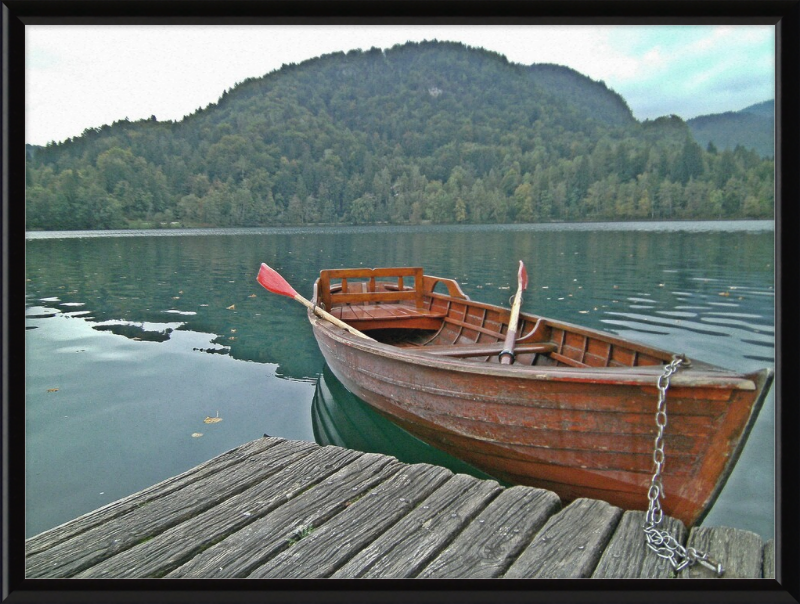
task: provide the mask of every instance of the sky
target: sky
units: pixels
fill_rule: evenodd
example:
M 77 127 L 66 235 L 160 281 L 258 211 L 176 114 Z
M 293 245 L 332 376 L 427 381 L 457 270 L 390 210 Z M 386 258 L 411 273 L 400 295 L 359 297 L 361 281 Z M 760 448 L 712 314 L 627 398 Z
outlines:
M 83 131 L 127 118 L 133 121 L 154 116 L 159 120 L 179 120 L 217 101 L 223 93 L 249 77 L 261 77 L 289 63 L 295 63 L 333 52 L 376 47 L 384 49 L 410 41 L 454 41 L 500 53 L 517 64 L 552 63 L 568 66 L 620 93 L 639 121 L 674 114 L 688 120 L 699 115 L 738 110 L 775 97 L 775 27 L 770 25 L 652 25 L 472 25 L 468 26 L 386 25 L 150 25 L 25 25 L 26 95 L 26 143 L 42 145 L 80 135 Z

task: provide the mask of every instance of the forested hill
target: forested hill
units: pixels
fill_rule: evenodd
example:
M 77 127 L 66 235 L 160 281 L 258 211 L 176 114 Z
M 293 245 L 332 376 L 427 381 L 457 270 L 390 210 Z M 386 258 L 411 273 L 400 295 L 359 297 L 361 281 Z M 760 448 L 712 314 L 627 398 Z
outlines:
M 774 157 L 774 101 L 770 100 L 736 111 L 699 116 L 686 121 L 696 140 L 705 148 L 710 144 L 720 150 L 733 149 L 740 145 L 746 148 L 755 150 L 763 157 Z
M 743 149 L 710 153 L 697 145 L 684 121 L 674 116 L 639 123 L 623 99 L 605 86 L 567 68 L 553 65 L 517 66 L 498 54 L 453 43 L 427 42 L 323 56 L 245 81 L 223 94 L 219 101 L 177 122 L 121 120 L 59 144 L 28 148 L 27 227 L 31 229 L 113 228 L 169 225 L 248 226 L 315 223 L 522 222 L 538 221 L 770 217 L 773 210 L 773 163 Z

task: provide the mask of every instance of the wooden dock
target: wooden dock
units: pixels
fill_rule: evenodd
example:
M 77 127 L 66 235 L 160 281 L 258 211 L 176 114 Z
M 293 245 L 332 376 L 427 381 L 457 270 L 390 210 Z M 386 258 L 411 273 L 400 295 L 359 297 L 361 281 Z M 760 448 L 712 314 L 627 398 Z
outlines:
M 669 563 L 645 547 L 642 530 L 643 512 L 623 511 L 602 501 L 581 499 L 563 507 L 555 493 L 530 487 L 504 488 L 492 480 L 482 480 L 426 464 L 404 464 L 388 456 L 266 436 L 244 444 L 186 472 L 26 540 L 26 578 L 143 578 L 147 577 L 246 578 L 675 578 Z M 681 543 L 706 551 L 725 565 L 725 578 L 774 578 L 774 540 L 763 543 L 760 535 L 732 528 L 695 528 L 689 533 L 678 520 L 664 519 Z M 712 571 L 697 565 L 678 574 L 677 578 L 713 577 Z

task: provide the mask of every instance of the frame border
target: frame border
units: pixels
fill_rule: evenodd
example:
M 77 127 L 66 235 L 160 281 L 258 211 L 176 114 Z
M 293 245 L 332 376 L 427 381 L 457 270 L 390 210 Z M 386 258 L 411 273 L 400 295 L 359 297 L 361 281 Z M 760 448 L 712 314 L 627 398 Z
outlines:
M 714 602 L 800 602 L 800 565 L 795 545 L 800 539 L 796 497 L 800 442 L 792 428 L 800 426 L 799 405 L 791 405 L 782 369 L 796 367 L 797 353 L 786 345 L 790 335 L 798 332 L 797 314 L 782 293 L 789 291 L 797 273 L 789 274 L 794 256 L 790 241 L 798 221 L 798 150 L 800 105 L 798 100 L 800 0 L 533 0 L 457 1 L 449 0 L 293 0 L 122 0 L 118 1 L 58 0 L 3 0 L 2 13 L 2 249 L 2 602 L 260 602 L 267 598 L 273 602 L 407 602 L 410 597 L 421 603 L 456 599 L 468 602 L 489 601 L 500 596 L 509 604 L 539 599 L 549 602 Z M 186 580 L 166 583 L 158 580 L 24 580 L 24 523 L 14 521 L 11 512 L 25 506 L 19 495 L 24 488 L 24 417 L 24 404 L 11 400 L 9 380 L 24 374 L 24 336 L 19 288 L 24 286 L 24 218 L 25 172 L 24 139 L 25 25 L 42 24 L 258 24 L 273 24 L 545 24 L 771 24 L 776 26 L 776 202 L 775 206 L 776 262 L 776 416 L 776 579 L 660 582 L 656 580 L 425 581 L 381 580 L 302 581 L 288 580 Z

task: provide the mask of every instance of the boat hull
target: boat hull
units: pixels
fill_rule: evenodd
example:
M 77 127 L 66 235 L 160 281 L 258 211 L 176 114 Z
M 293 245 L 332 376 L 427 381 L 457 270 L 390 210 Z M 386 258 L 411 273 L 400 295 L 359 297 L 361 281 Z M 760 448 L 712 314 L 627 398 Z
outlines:
M 508 483 L 529 485 L 553 490 L 566 502 L 581 497 L 600 499 L 626 509 L 648 509 L 647 493 L 652 474 L 658 377 L 663 369 L 659 366 L 582 370 L 560 367 L 487 366 L 455 359 L 443 359 L 355 337 L 308 312 L 314 334 L 329 367 L 347 389 L 414 436 Z M 662 503 L 665 513 L 691 526 L 702 520 L 723 487 L 741 451 L 773 377 L 770 370 L 739 377 L 688 368 L 673 376 L 667 402 L 668 424 L 665 434 L 666 461 L 662 478 L 665 495 Z

